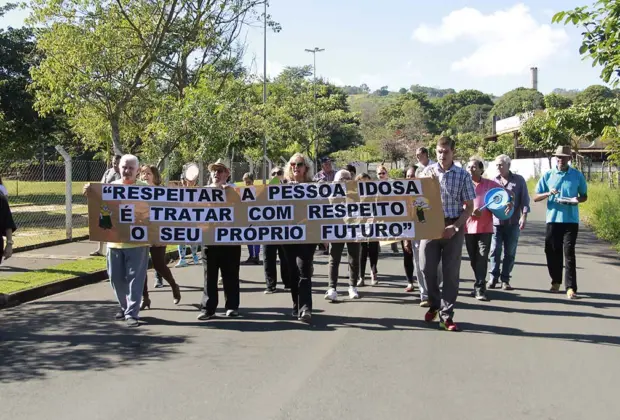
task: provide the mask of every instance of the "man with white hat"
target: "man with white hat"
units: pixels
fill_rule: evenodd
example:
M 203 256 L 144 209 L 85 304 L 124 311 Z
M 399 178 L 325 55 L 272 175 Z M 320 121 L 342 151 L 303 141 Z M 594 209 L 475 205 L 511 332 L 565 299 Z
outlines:
M 548 269 L 551 279 L 551 292 L 559 293 L 562 282 L 562 270 L 564 264 L 565 270 L 565 284 L 567 297 L 572 300 L 577 298 L 577 285 L 575 247 L 579 226 L 579 215 L 578 204 L 587 201 L 587 186 L 585 178 L 581 172 L 568 165 L 571 159 L 571 146 L 559 146 L 553 155 L 557 160 L 556 167 L 548 171 L 542 176 L 537 185 L 534 201 L 538 202 L 547 199 L 545 251 Z
M 240 300 L 240 287 L 239 280 L 241 249 L 241 245 L 203 245 L 203 255 L 204 283 L 203 296 L 197 320 L 208 320 L 214 317 L 219 302 L 218 291 L 218 273 L 220 273 L 223 285 L 225 301 L 225 317 L 237 317 Z M 226 189 L 232 185 L 227 183 L 230 174 L 230 170 L 226 162 L 221 159 L 208 166 L 212 182 L 207 187 Z

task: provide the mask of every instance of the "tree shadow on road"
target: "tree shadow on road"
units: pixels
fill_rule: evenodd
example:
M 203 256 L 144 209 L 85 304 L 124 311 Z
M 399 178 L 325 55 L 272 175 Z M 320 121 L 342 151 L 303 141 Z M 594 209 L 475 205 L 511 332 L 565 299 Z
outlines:
M 525 331 L 515 328 L 493 325 L 473 324 L 464 322 L 458 323 L 464 332 L 513 336 L 534 338 L 557 339 L 582 343 L 604 345 L 620 346 L 620 336 L 612 336 L 592 334 L 561 333 L 537 332 L 531 332 Z
M 122 322 L 115 322 L 112 318 L 118 306 L 108 301 L 50 301 L 48 302 L 36 302 L 0 312 L 0 383 L 5 383 L 24 380 L 43 379 L 51 372 L 64 371 L 103 370 L 126 366 L 136 366 L 149 361 L 165 361 L 175 355 L 177 346 L 185 342 L 188 338 L 178 335 L 156 335 L 142 328 L 127 329 Z

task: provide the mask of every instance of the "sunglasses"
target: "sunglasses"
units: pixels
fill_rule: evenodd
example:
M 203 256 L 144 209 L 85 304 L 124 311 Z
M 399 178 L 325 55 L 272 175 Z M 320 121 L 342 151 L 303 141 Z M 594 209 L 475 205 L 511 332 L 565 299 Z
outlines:
M 271 176 L 281 176 L 283 175 L 283 171 L 275 171 L 271 173 Z
M 290 162 L 291 167 L 292 166 L 295 166 L 299 168 L 300 167 L 305 166 L 305 163 L 303 162 Z
M 386 175 L 386 172 L 379 172 L 378 175 Z
M 221 168 L 217 168 L 219 169 L 216 169 L 210 172 L 214 172 L 220 174 L 220 173 L 224 173 L 225 171 L 225 170 Z

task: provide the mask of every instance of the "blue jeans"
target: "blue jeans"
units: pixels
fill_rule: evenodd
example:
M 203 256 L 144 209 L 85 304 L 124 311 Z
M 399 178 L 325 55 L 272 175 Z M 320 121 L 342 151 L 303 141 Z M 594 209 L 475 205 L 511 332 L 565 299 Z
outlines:
M 519 224 L 511 224 L 509 225 L 495 225 L 491 244 L 490 257 L 490 273 L 492 281 L 497 281 L 498 277 L 503 282 L 509 283 L 515 260 L 517 247 L 520 234 Z M 504 249 L 504 257 L 502 262 L 502 249 Z M 502 264 L 500 273 L 500 261 Z
M 252 257 L 258 258 L 260 254 L 260 245 L 248 245 L 249 256 Z

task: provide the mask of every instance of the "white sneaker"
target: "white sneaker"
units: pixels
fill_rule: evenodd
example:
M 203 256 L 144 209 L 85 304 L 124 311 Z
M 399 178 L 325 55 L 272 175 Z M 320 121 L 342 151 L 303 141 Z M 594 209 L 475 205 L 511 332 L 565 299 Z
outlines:
M 379 281 L 378 282 L 377 274 L 375 273 L 371 273 L 371 285 L 373 286 L 378 285 Z
M 332 288 L 329 288 L 325 294 L 325 300 L 329 300 L 333 302 L 337 301 L 338 295 L 336 289 Z
M 356 287 L 350 286 L 348 290 L 350 300 L 351 299 L 359 299 L 359 295 Z
M 175 268 L 187 267 L 188 265 L 185 259 L 181 259 L 175 266 Z
M 357 287 L 365 287 L 365 279 L 364 277 L 360 277 L 359 281 L 358 279 Z

